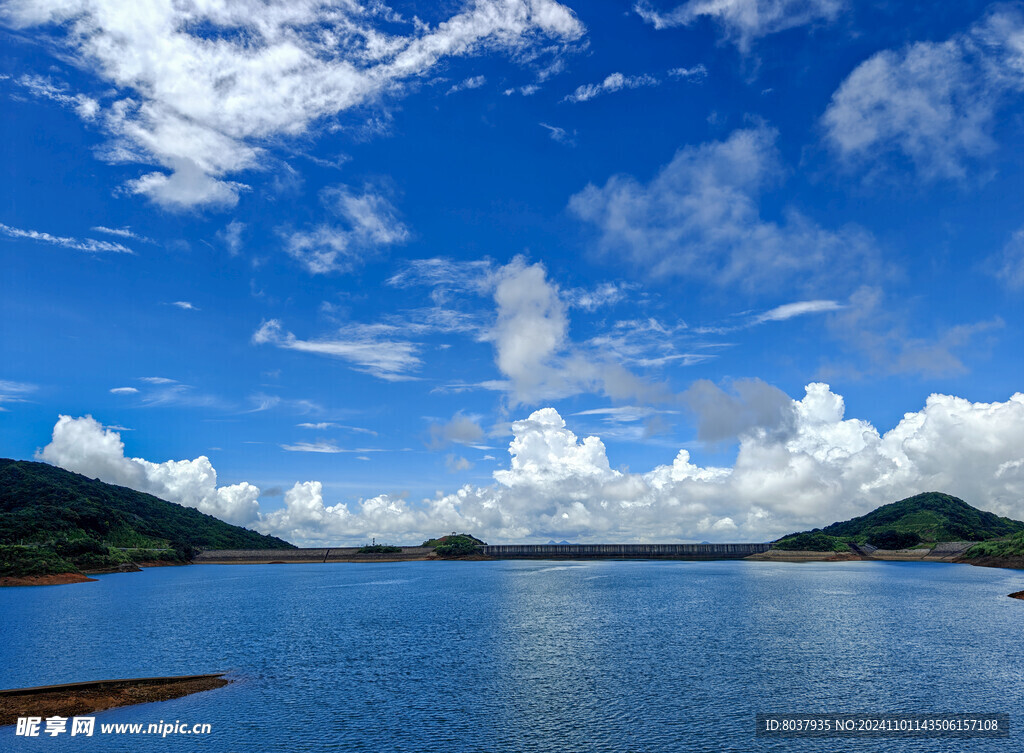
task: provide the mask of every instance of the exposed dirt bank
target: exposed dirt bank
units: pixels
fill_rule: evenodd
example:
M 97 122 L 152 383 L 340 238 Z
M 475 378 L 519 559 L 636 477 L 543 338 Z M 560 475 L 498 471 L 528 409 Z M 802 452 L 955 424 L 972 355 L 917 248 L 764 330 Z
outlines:
M 851 552 L 821 552 L 802 550 L 781 550 L 773 549 L 765 552 L 747 556 L 743 559 L 759 561 L 796 562 L 820 562 L 857 561 L 867 559 Z
M 0 577 L 0 587 L 29 586 L 40 586 L 57 585 L 95 581 L 97 579 L 78 573 L 61 573 L 59 574 L 23 576 L 14 576 Z
M 101 681 L 0 691 L 0 726 L 15 724 L 18 717 L 34 716 L 44 718 L 55 716 L 69 717 L 86 715 L 117 707 L 168 700 L 224 686 L 229 682 L 220 674 Z
M 1011 598 L 1020 599 L 1020 600 L 1024 600 L 1024 591 L 1020 591 L 1007 595 Z
M 1024 569 L 1024 557 L 1016 556 L 1003 557 L 989 556 L 981 556 L 972 558 L 959 558 L 955 562 L 986 567 L 1008 568 L 1015 569 Z

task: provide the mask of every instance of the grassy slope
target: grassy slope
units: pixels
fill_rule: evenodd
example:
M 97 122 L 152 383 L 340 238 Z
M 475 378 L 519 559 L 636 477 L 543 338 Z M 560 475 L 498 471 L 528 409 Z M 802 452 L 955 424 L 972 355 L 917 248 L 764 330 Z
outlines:
M 195 548 L 233 548 L 256 549 L 295 548 L 288 542 L 225 523 L 212 516 L 123 487 L 111 485 L 41 463 L 0 459 L 0 575 L 21 575 L 112 568 L 135 561 L 155 559 L 186 562 Z
M 928 492 L 880 507 L 868 514 L 843 522 L 838 522 L 819 530 L 790 535 L 776 542 L 776 548 L 785 549 L 811 548 L 816 551 L 840 551 L 847 549 L 846 542 L 870 543 L 903 537 L 912 543 L 915 537 L 925 543 L 952 541 L 986 541 L 1024 532 L 1024 523 L 979 510 L 953 496 L 936 492 Z

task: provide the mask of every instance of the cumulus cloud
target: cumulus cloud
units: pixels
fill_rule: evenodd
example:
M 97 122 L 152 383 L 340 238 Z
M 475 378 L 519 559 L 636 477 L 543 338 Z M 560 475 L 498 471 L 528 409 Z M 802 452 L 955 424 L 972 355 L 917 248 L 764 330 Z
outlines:
M 419 348 L 417 344 L 395 338 L 396 328 L 383 325 L 348 325 L 340 329 L 337 337 L 312 340 L 301 340 L 292 333 L 284 330 L 280 321 L 272 319 L 262 323 L 252 337 L 253 344 L 270 344 L 280 348 L 335 357 L 350 363 L 355 370 L 370 374 L 385 381 L 403 381 L 417 378 L 408 373 L 419 368 L 421 361 L 416 354 Z
M 1024 91 L 1024 13 L 1016 6 L 999 6 L 971 28 L 942 42 L 916 42 L 902 49 L 881 51 L 859 65 L 839 86 L 821 120 L 829 141 L 841 158 L 849 164 L 866 165 L 877 172 L 880 155 L 895 155 L 908 161 L 924 179 L 963 178 L 970 164 L 995 149 L 992 133 L 996 114 L 1010 96 Z
M 81 239 L 70 237 L 55 236 L 46 232 L 16 228 L 0 223 L 0 232 L 9 237 L 19 239 L 26 239 L 55 245 L 74 250 L 90 253 L 108 252 L 134 254 L 133 250 L 119 243 L 92 239 Z
M 514 424 L 509 467 L 494 472 L 495 484 L 488 487 L 467 486 L 415 504 L 386 495 L 361 501 L 350 510 L 346 504 L 327 507 L 309 485 L 297 485 L 295 510 L 286 509 L 263 517 L 264 530 L 302 541 L 355 540 L 370 535 L 412 540 L 439 530 L 470 530 L 490 541 L 545 541 L 551 538 L 590 541 L 769 540 L 789 532 L 820 526 L 867 512 L 879 505 L 926 490 L 944 490 L 984 509 L 1017 518 L 1024 517 L 1024 395 L 1016 394 L 1007 402 L 984 404 L 944 395 L 931 395 L 922 411 L 906 414 L 897 426 L 883 434 L 866 421 L 844 418 L 844 401 L 824 384 L 808 384 L 804 398 L 790 402 L 792 428 L 785 436 L 755 429 L 743 435 L 733 467 L 698 467 L 682 449 L 672 462 L 641 474 L 612 469 L 602 440 L 592 436 L 580 440 L 553 409 L 545 408 Z
M 51 441 L 36 455 L 38 459 L 84 475 L 151 494 L 160 498 L 197 509 L 231 523 L 248 526 L 257 521 L 259 489 L 247 482 L 217 487 L 217 473 L 205 455 L 195 459 L 155 463 L 139 458 L 125 458 L 124 446 L 117 432 L 103 426 L 90 416 L 78 418 L 61 415 L 54 427 Z
M 595 84 L 587 84 L 579 86 L 574 92 L 564 97 L 563 101 L 578 103 L 588 101 L 603 94 L 611 93 L 626 89 L 632 89 L 651 86 L 656 86 L 660 83 L 658 79 L 648 74 L 643 74 L 635 76 L 627 76 L 619 72 L 615 72 L 606 77 L 602 82 Z
M 792 428 L 793 418 L 792 400 L 779 389 L 758 379 L 743 379 L 734 381 L 731 385 L 732 393 L 706 379 L 695 381 L 683 395 L 683 402 L 698 418 L 698 439 L 711 442 L 729 440 L 756 430 L 773 435 L 785 435 Z
M 572 197 L 568 207 L 577 217 L 593 225 L 598 232 L 598 248 L 606 253 L 623 253 L 656 276 L 681 275 L 710 280 L 723 285 L 737 284 L 751 291 L 764 290 L 767 282 L 789 281 L 817 286 L 875 272 L 877 265 L 874 241 L 866 231 L 853 225 L 834 230 L 823 228 L 791 207 L 784 210 L 782 223 L 762 218 L 759 203 L 761 191 L 782 181 L 784 171 L 775 145 L 777 132 L 765 126 L 735 131 L 727 140 L 685 147 L 646 185 L 627 175 L 612 176 L 602 188 L 591 184 Z
M 552 0 L 477 0 L 435 26 L 416 19 L 408 21 L 381 5 L 325 2 L 261 4 L 258 14 L 246 0 L 230 0 L 210 5 L 184 4 L 164 0 L 141 7 L 123 0 L 95 4 L 86 0 L 11 0 L 4 5 L 3 23 L 18 29 L 49 26 L 53 43 L 113 91 L 95 116 L 111 139 L 103 155 L 110 161 L 160 165 L 161 169 L 129 182 L 127 188 L 171 209 L 201 205 L 232 206 L 245 186 L 229 177 L 264 164 L 262 144 L 270 139 L 305 135 L 327 118 L 401 94 L 409 82 L 429 72 L 445 59 L 503 51 L 518 58 L 520 53 L 553 47 L 556 54 L 585 33 L 572 11 Z
M 398 542 L 414 542 L 446 530 L 467 530 L 491 542 L 566 539 L 581 541 L 761 541 L 865 513 L 880 505 L 927 490 L 943 490 L 983 509 L 1019 519 L 1024 515 L 1024 394 L 1014 394 L 1007 402 L 977 403 L 947 395 L 931 394 L 921 411 L 906 413 L 898 424 L 883 434 L 866 420 L 845 417 L 844 400 L 823 383 L 811 383 L 800 400 L 789 400 L 785 433 L 753 426 L 742 434 L 732 467 L 698 466 L 684 449 L 670 462 L 637 474 L 612 468 L 603 440 L 593 435 L 580 439 L 553 408 L 543 408 L 512 424 L 508 466 L 495 471 L 492 486 L 469 485 L 416 502 L 384 494 L 349 503 L 326 504 L 320 481 L 297 482 L 285 495 L 285 507 L 257 515 L 259 490 L 248 484 L 216 488 L 216 474 L 206 458 L 158 464 L 126 458 L 118 435 L 89 418 L 61 417 L 41 458 L 66 468 L 162 496 L 306 545 L 360 543 L 372 536 Z M 743 390 L 737 388 L 733 399 L 744 399 Z
M 692 25 L 706 17 L 722 28 L 726 38 L 735 43 L 741 51 L 747 51 L 753 41 L 761 37 L 821 21 L 832 21 L 844 7 L 843 0 L 690 0 L 667 12 L 658 11 L 648 0 L 641 0 L 634 5 L 634 11 L 657 29 Z

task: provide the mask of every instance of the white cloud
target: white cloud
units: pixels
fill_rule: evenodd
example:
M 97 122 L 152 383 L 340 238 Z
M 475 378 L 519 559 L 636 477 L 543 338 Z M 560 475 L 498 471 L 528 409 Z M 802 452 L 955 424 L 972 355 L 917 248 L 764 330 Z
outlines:
M 242 234 L 246 228 L 246 224 L 236 220 L 234 220 L 227 225 L 222 231 L 218 231 L 217 238 L 227 247 L 228 251 L 231 256 L 236 256 L 241 252 L 243 244 L 242 238 Z
M 0 223 L 0 232 L 12 238 L 25 239 L 48 243 L 75 250 L 92 253 L 108 252 L 134 254 L 133 250 L 119 243 L 92 239 L 80 239 L 69 237 L 54 236 L 46 232 L 20 229 Z
M 848 284 L 849 279 L 875 273 L 878 257 L 870 234 L 854 225 L 834 230 L 825 229 L 790 207 L 784 210 L 782 223 L 761 218 L 759 200 L 762 190 L 782 180 L 783 171 L 775 145 L 776 131 L 761 126 L 733 132 L 727 140 L 682 148 L 646 185 L 627 175 L 612 176 L 602 188 L 591 184 L 570 199 L 569 210 L 598 229 L 598 248 L 606 253 L 623 253 L 656 276 L 683 275 L 757 291 L 766 289 L 766 284 L 790 281 L 819 287 L 826 282 Z
M 335 357 L 350 362 L 355 370 L 370 374 L 385 381 L 399 381 L 415 379 L 409 372 L 418 369 L 422 362 L 417 355 L 418 344 L 393 338 L 394 328 L 381 325 L 349 325 L 340 329 L 336 339 L 300 340 L 293 333 L 284 331 L 279 321 L 272 319 L 262 323 L 251 339 L 254 344 L 271 344 L 280 348 Z
M 110 394 L 123 395 L 127 395 L 136 394 L 140 391 L 136 388 L 132 387 L 119 387 L 110 389 Z
M 707 68 L 701 63 L 691 67 L 679 67 L 671 69 L 668 72 L 671 77 L 699 83 L 703 82 L 707 77 L 708 73 Z
M 95 226 L 91 230 L 129 239 L 152 244 L 155 243 L 152 239 L 132 231 L 130 227 L 114 228 L 110 228 L 103 226 Z
M 769 321 L 783 321 L 792 318 L 809 314 L 833 311 L 843 308 L 838 302 L 830 300 L 812 300 L 795 302 L 778 306 L 754 317 L 753 323 L 761 323 Z
M 996 146 L 992 136 L 995 116 L 1010 95 L 1024 90 L 1024 16 L 1016 6 L 999 6 L 971 28 L 942 42 L 917 42 L 902 49 L 881 51 L 859 65 L 837 89 L 821 120 L 831 144 L 847 164 L 867 165 L 877 173 L 881 156 L 896 155 L 910 162 L 925 179 L 965 177 L 969 164 L 992 151 Z
M 854 369 L 843 369 L 858 375 L 865 373 L 938 375 L 943 376 L 968 372 L 959 354 L 965 350 L 986 348 L 987 333 L 1004 326 L 1003 319 L 996 317 L 990 320 L 942 327 L 933 332 L 923 334 L 910 328 L 914 317 L 892 306 L 879 288 L 864 285 L 852 294 L 846 306 L 827 320 L 827 327 L 851 351 L 859 355 L 859 366 Z
M 321 224 L 310 230 L 285 233 L 286 252 L 298 261 L 312 274 L 348 271 L 362 260 L 364 254 L 371 253 L 377 249 L 407 241 L 410 231 L 397 219 L 397 211 L 387 198 L 367 187 L 358 193 L 345 186 L 337 186 L 321 191 L 321 199 L 343 224 Z
M 372 448 L 360 448 L 354 449 L 342 448 L 333 442 L 323 441 L 318 442 L 299 442 L 292 444 L 284 444 L 280 445 L 283 450 L 290 452 L 302 452 L 331 454 L 354 453 L 367 453 L 380 452 L 383 450 Z
M 576 134 L 575 129 L 571 135 L 563 128 L 557 126 L 553 126 L 540 121 L 539 125 L 547 130 L 552 140 L 568 145 L 575 145 L 575 138 Z
M 866 421 L 844 418 L 843 400 L 822 384 L 810 384 L 803 399 L 789 402 L 794 424 L 786 437 L 754 430 L 744 435 L 733 467 L 697 467 L 683 449 L 671 463 L 640 474 L 611 469 L 604 444 L 595 436 L 580 441 L 553 409 L 545 408 L 514 424 L 510 467 L 494 472 L 496 484 L 486 487 L 468 486 L 415 504 L 383 494 L 360 502 L 351 511 L 347 505 L 324 506 L 321 494 L 302 494 L 305 504 L 264 516 L 261 530 L 301 541 L 354 541 L 371 534 L 409 541 L 447 530 L 469 530 L 489 541 L 543 541 L 551 538 L 590 541 L 764 540 L 860 515 L 879 505 L 923 491 L 942 489 L 979 507 L 1017 518 L 1024 517 L 1024 394 L 1003 403 L 974 403 L 950 396 L 932 395 L 922 411 L 907 414 L 897 426 L 883 435 Z M 313 491 L 307 483 L 295 492 Z
M 33 392 L 37 389 L 36 385 L 28 383 L 5 380 L 0 380 L 0 412 L 5 412 L 8 410 L 3 407 L 3 403 L 20 402 L 25 402 L 27 394 Z
M 691 25 L 704 18 L 709 18 L 722 28 L 727 39 L 733 41 L 741 51 L 748 51 L 752 41 L 761 37 L 820 21 L 832 21 L 846 5 L 842 0 L 690 0 L 668 12 L 661 12 L 655 9 L 648 0 L 641 0 L 634 5 L 634 11 L 657 29 Z
M 4 6 L 4 22 L 16 28 L 56 27 L 52 42 L 63 47 L 69 58 L 115 89 L 114 101 L 95 115 L 111 138 L 105 155 L 108 160 L 156 164 L 163 168 L 128 183 L 128 189 L 171 209 L 202 205 L 232 206 L 245 186 L 227 177 L 263 165 L 262 143 L 273 138 L 305 135 L 326 119 L 360 106 L 376 106 L 384 96 L 399 96 L 407 84 L 433 69 L 445 58 L 500 52 L 516 55 L 553 42 L 555 53 L 584 34 L 584 29 L 570 9 L 550 0 L 477 0 L 434 27 L 418 19 L 408 23 L 377 3 L 368 7 L 315 0 L 307 3 L 260 3 L 258 8 L 247 0 L 195 5 L 162 0 L 142 7 L 120 0 L 97 4 L 83 0 L 11 0 Z
M 995 259 L 996 275 L 1010 290 L 1019 290 L 1024 288 L 1024 227 L 1014 232 L 1010 240 L 1004 247 L 1001 254 Z
M 479 442 L 484 437 L 484 432 L 479 423 L 480 416 L 464 414 L 460 411 L 455 414 L 449 422 L 432 422 L 429 427 L 430 437 L 428 446 L 433 449 L 440 449 L 454 443 L 469 445 Z
M 473 467 L 473 463 L 464 457 L 458 456 L 452 453 L 447 455 L 445 461 L 446 470 L 450 473 L 456 473 L 468 470 Z
M 601 83 L 581 85 L 572 93 L 563 98 L 563 101 L 576 102 L 585 102 L 603 94 L 611 93 L 626 89 L 634 89 L 642 87 L 655 86 L 659 85 L 659 80 L 649 74 L 643 74 L 635 76 L 626 76 L 618 71 L 609 75 Z
M 28 90 L 35 97 L 50 100 L 75 111 L 82 119 L 88 122 L 95 120 L 100 107 L 97 100 L 82 94 L 69 94 L 67 86 L 60 84 L 55 84 L 50 78 L 36 75 L 24 75 L 16 79 L 16 83 Z
M 590 541 L 769 540 L 789 532 L 816 527 L 863 514 L 880 505 L 924 491 L 937 490 L 951 493 L 982 509 L 1018 519 L 1024 517 L 1024 393 L 1003 402 L 977 403 L 947 395 L 931 395 L 922 410 L 909 413 L 884 435 L 865 420 L 845 418 L 844 400 L 824 384 L 812 383 L 801 400 L 788 400 L 789 428 L 784 433 L 751 427 L 741 435 L 737 456 L 731 467 L 700 467 L 681 449 L 672 462 L 639 474 L 612 469 L 604 443 L 595 435 L 579 440 L 553 408 L 544 408 L 513 424 L 509 467 L 494 471 L 494 484 L 484 487 L 468 486 L 415 503 L 385 494 L 346 504 L 325 505 L 321 482 L 299 482 L 285 494 L 285 508 L 257 516 L 259 490 L 248 484 L 216 488 L 216 473 L 206 458 L 160 464 L 125 458 L 119 436 L 90 418 L 61 417 L 40 457 L 68 469 L 156 494 L 237 522 L 253 522 L 255 528 L 304 545 L 358 543 L 372 536 L 402 543 L 415 542 L 444 531 L 465 530 L 491 541 L 545 541 L 552 538 Z
M 503 93 L 506 97 L 517 93 L 523 96 L 530 96 L 539 91 L 540 86 L 533 84 L 518 87 L 505 89 Z
M 184 310 L 195 311 L 199 310 L 195 305 L 189 302 L 185 301 L 176 301 L 170 304 Z
M 320 422 L 314 423 L 304 422 L 296 425 L 300 428 L 312 429 L 316 430 L 339 429 L 353 432 L 367 434 L 373 436 L 378 436 L 378 432 L 368 429 L 362 427 L 358 427 L 339 424 L 332 422 Z
M 482 87 L 486 82 L 486 78 L 483 74 L 467 78 L 452 86 L 446 93 L 448 95 L 461 91 L 474 89 Z
M 568 337 L 568 303 L 557 286 L 548 280 L 543 264 L 529 264 L 520 256 L 492 276 L 496 315 L 494 323 L 481 338 L 492 343 L 495 353 L 495 362 L 504 379 L 481 383 L 479 387 L 507 392 L 515 403 L 532 404 L 586 392 L 597 392 L 618 400 L 663 401 L 673 399 L 666 386 L 635 375 L 623 365 L 646 348 L 655 347 L 663 357 L 674 346 L 662 336 L 656 344 L 649 341 L 625 343 L 631 338 L 595 337 L 583 343 L 575 343 Z M 658 366 L 666 361 L 643 361 L 638 358 L 633 362 L 645 366 Z
M 52 440 L 37 454 L 37 458 L 66 469 L 111 483 L 121 485 L 199 510 L 235 524 L 250 525 L 257 519 L 259 488 L 245 482 L 218 488 L 216 472 L 206 455 L 195 459 L 155 463 L 139 458 L 126 458 L 119 433 L 103 426 L 89 415 L 76 419 L 62 414 L 53 429 Z

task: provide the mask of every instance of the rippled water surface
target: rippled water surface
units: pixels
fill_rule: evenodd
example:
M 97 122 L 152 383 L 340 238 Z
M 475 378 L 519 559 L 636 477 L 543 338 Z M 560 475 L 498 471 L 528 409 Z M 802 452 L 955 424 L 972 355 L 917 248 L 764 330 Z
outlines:
M 0 749 L 63 751 L 509 751 L 877 751 L 1021 751 L 1024 733 L 1024 603 L 1005 596 L 1024 587 L 1024 572 L 924 563 L 576 562 L 507 562 L 197 566 L 104 576 L 95 584 L 0 590 L 0 687 L 15 687 L 108 678 L 230 671 L 236 682 L 225 688 L 172 701 L 98 713 L 96 723 L 177 721 L 212 724 L 212 734 L 201 739 L 115 736 L 18 738 L 13 727 L 0 728 Z M 775 740 L 754 737 L 755 713 L 1010 712 L 1013 732 L 1009 739 L 959 741 L 903 740 Z

